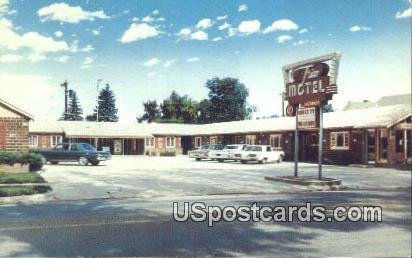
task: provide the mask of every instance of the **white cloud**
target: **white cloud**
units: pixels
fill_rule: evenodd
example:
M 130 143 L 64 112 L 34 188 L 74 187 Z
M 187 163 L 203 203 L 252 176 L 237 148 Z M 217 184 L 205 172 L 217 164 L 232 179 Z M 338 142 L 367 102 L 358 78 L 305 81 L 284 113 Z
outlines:
M 309 40 L 300 40 L 298 41 L 293 43 L 294 46 L 303 45 L 309 43 Z
M 308 29 L 304 28 L 298 31 L 299 34 L 307 33 L 308 31 Z
M 259 20 L 250 20 L 246 21 L 243 21 L 239 24 L 238 29 L 239 32 L 244 34 L 247 35 L 255 33 L 260 31 L 260 28 L 261 24 Z
M 82 69 L 86 69 L 91 67 L 91 66 L 94 62 L 95 61 L 93 57 L 85 57 L 85 58 L 81 66 L 79 67 Z
M 192 58 L 188 58 L 187 61 L 188 62 L 198 62 L 200 59 L 197 57 L 190 57 Z
M 297 30 L 299 27 L 296 23 L 291 20 L 287 19 L 281 19 L 275 21 L 268 27 L 263 31 L 264 34 L 276 31 L 284 31 Z
M 0 55 L 0 63 L 13 63 L 21 61 L 23 58 L 24 57 L 20 55 L 10 54 L 3 54 L 5 55 Z
M 8 13 L 9 4 L 9 0 L 0 0 L 0 16 L 4 14 Z
M 0 72 L 0 80 L 2 84 L 1 88 L 2 90 L 1 94 L 3 99 L 7 101 L 8 100 L 13 104 L 35 115 L 35 119 L 49 119 L 53 120 L 57 119 L 63 109 L 63 105 L 61 99 L 61 88 L 56 86 L 56 81 L 47 76 L 37 75 L 32 74 L 28 75 L 20 73 L 16 74 L 6 73 Z M 35 95 L 36 101 L 32 100 Z
M 46 56 L 42 54 L 37 53 L 33 53 L 31 54 L 30 54 L 27 58 L 30 62 L 35 63 L 46 60 Z
M 148 75 L 146 76 L 153 77 L 157 74 L 154 72 L 150 72 L 146 74 Z
M 225 22 L 225 23 L 219 26 L 218 29 L 220 30 L 224 30 L 230 28 L 231 26 L 229 23 Z
M 177 59 L 169 59 L 171 60 L 167 60 L 164 64 L 163 66 L 166 68 L 171 66 L 177 62 Z
M 199 31 L 192 33 L 190 36 L 191 39 L 194 40 L 200 40 L 200 41 L 204 40 L 208 40 L 208 34 L 203 31 Z
M 101 29 L 104 27 L 102 26 L 99 27 L 95 29 L 91 30 L 92 34 L 96 36 L 100 35 L 101 31 Z
M 409 8 L 401 12 L 398 11 L 395 16 L 396 19 L 407 18 L 412 17 L 412 7 Z
M 123 43 L 127 43 L 135 41 L 143 40 L 149 38 L 158 36 L 161 32 L 156 27 L 149 25 L 145 23 L 133 23 L 123 34 L 120 40 Z
M 34 51 L 39 53 L 44 52 L 51 52 L 66 51 L 70 49 L 65 41 L 57 41 L 50 37 L 43 36 L 36 32 L 28 32 L 24 34 L 20 35 L 18 33 L 14 32 L 12 23 L 8 20 L 3 17 L 0 21 L 0 46 L 10 50 L 16 50 L 20 48 L 28 48 Z
M 155 19 L 150 16 L 146 16 L 142 18 L 142 21 L 148 23 L 150 23 L 154 21 Z
M 37 11 L 38 16 L 41 18 L 41 21 L 46 21 L 50 20 L 70 23 L 78 23 L 84 20 L 92 21 L 97 18 L 102 19 L 109 19 L 110 17 L 105 14 L 103 10 L 91 12 L 83 10 L 81 6 L 71 6 L 65 3 L 55 3 L 48 6 L 42 8 Z
M 180 36 L 187 36 L 191 34 L 191 29 L 189 28 L 183 28 L 175 35 Z
M 152 58 L 143 63 L 143 66 L 150 67 L 156 65 L 160 63 L 160 60 L 157 58 Z
M 55 61 L 62 63 L 67 63 L 67 62 L 70 58 L 69 56 L 65 55 L 63 56 L 62 56 L 55 58 Z
M 134 22 L 138 22 L 139 20 L 139 18 L 137 17 L 133 17 L 132 20 Z
M 222 39 L 222 37 L 216 37 L 212 39 L 212 41 L 217 42 L 217 41 L 221 41 Z
M 228 18 L 228 15 L 223 15 L 225 16 L 220 16 L 216 17 L 216 20 L 221 21 L 219 20 L 224 20 Z
M 362 26 L 356 25 L 355 25 L 351 27 L 350 26 L 349 31 L 353 32 L 364 31 L 369 31 L 372 29 L 369 27 Z
M 152 14 L 156 16 L 160 14 L 159 10 L 157 9 L 156 9 L 152 11 Z
M 279 43 L 283 43 L 292 39 L 294 37 L 292 37 L 288 35 L 281 35 L 277 37 L 277 42 Z
M 201 20 L 197 23 L 196 28 L 201 29 L 206 29 L 212 26 L 213 24 L 211 20 L 211 19 L 206 18 Z
M 82 52 L 89 52 L 95 49 L 94 48 L 91 44 L 90 46 L 90 44 L 85 46 L 86 47 L 81 48 L 80 49 L 78 45 L 79 41 L 77 38 L 76 40 L 74 40 L 70 46 L 70 50 L 69 51 L 73 53 Z
M 55 32 L 54 33 L 55 37 L 60 38 L 63 36 L 63 32 L 61 31 L 57 31 Z
M 237 28 L 229 27 L 228 30 L 228 37 L 230 37 L 235 36 L 237 32 Z
M 238 12 L 241 12 L 249 10 L 248 9 L 247 5 L 243 4 L 241 4 L 238 8 Z

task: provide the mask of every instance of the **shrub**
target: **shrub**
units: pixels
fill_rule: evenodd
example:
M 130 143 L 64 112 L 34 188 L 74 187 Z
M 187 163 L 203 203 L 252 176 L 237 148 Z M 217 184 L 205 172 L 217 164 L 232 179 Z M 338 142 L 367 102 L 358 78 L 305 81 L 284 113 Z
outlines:
M 154 151 L 146 151 L 145 154 L 147 156 L 157 156 L 157 153 Z
M 161 156 L 168 156 L 168 157 L 172 156 L 176 156 L 176 152 L 174 151 L 163 151 L 165 152 L 161 152 L 160 155 Z
M 32 171 L 37 171 L 41 169 L 43 165 L 42 158 L 41 154 L 27 152 L 29 153 L 16 152 L 12 152 L 0 151 L 0 164 L 12 165 L 16 163 L 25 164 L 29 164 L 29 170 Z

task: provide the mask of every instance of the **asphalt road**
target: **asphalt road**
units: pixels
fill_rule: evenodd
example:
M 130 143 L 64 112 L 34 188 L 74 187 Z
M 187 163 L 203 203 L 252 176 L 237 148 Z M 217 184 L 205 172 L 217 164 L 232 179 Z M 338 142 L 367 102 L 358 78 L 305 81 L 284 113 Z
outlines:
M 315 192 L 302 192 L 290 194 L 234 195 L 214 195 L 199 197 L 180 197 L 176 199 L 155 198 L 149 199 L 129 198 L 112 200 L 62 201 L 57 202 L 14 204 L 0 206 L 0 256 L 181 256 L 226 256 L 239 255 L 262 256 L 371 256 L 411 256 L 411 188 L 381 191 Z M 210 205 L 249 205 L 256 201 L 258 205 L 283 206 L 302 204 L 307 201 L 333 208 L 336 204 L 353 205 L 381 205 L 383 209 L 383 222 L 334 222 L 304 222 L 279 223 L 271 222 L 219 222 L 209 229 L 206 223 L 192 222 L 174 222 L 172 216 L 172 201 L 203 201 Z

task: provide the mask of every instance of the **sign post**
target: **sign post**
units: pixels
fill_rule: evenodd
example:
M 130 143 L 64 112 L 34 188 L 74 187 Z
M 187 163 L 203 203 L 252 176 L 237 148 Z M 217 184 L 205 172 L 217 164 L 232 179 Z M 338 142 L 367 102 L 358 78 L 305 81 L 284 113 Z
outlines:
M 296 123 L 295 128 L 294 145 L 294 176 L 297 177 L 298 177 L 298 150 L 299 146 L 298 141 L 299 137 L 298 136 L 298 116 L 296 113 L 296 119 L 295 117 Z
M 321 180 L 322 176 L 322 168 L 323 150 L 323 104 L 321 103 L 319 107 L 319 139 L 318 146 L 319 150 L 318 159 L 318 179 Z
M 294 173 L 296 178 L 298 175 L 298 170 L 299 138 L 298 134 L 300 129 L 310 129 L 319 128 L 318 157 L 318 177 L 320 181 L 322 177 L 323 143 L 323 106 L 331 99 L 333 95 L 337 93 L 337 86 L 336 84 L 341 54 L 339 52 L 326 55 L 298 62 L 293 64 L 287 65 L 283 67 L 283 73 L 285 84 L 285 98 L 288 102 L 288 106 L 286 112 L 288 116 L 296 115 L 295 139 L 294 146 L 294 162 L 295 160 Z

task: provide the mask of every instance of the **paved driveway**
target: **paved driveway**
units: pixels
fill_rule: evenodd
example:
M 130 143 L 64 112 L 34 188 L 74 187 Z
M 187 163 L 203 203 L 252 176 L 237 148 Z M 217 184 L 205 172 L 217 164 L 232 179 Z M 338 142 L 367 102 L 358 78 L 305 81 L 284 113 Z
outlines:
M 197 162 L 185 156 L 169 157 L 121 156 L 114 156 L 113 159 L 98 166 L 89 166 L 85 167 L 73 164 L 46 165 L 42 174 L 52 187 L 54 191 L 44 196 L 58 200 L 134 197 L 144 198 L 161 197 L 197 196 L 230 194 L 273 193 L 304 191 L 309 189 L 305 187 L 264 180 L 264 176 L 283 175 L 293 175 L 293 163 L 288 162 L 268 164 L 243 164 L 231 162 L 220 163 L 212 161 L 205 161 Z M 341 179 L 344 185 L 354 189 L 370 189 L 410 187 L 411 172 L 380 168 L 359 168 L 336 166 L 324 166 L 324 175 Z M 317 175 L 317 164 L 300 163 L 300 175 Z

